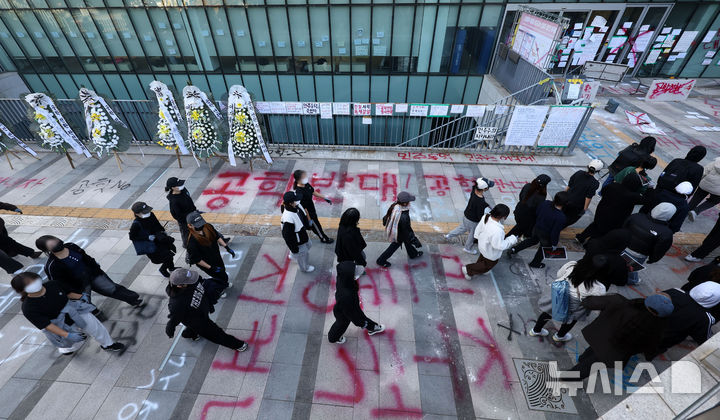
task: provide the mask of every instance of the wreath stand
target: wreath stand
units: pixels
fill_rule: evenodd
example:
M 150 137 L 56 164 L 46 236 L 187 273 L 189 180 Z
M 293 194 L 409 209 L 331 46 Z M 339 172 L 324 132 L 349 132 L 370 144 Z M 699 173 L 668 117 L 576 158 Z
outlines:
M 123 171 L 122 164 L 123 162 L 119 155 L 117 151 L 113 149 L 113 153 L 115 157 L 118 167 L 121 172 Z
M 72 158 L 68 152 L 66 151 L 65 150 L 65 155 L 72 169 L 75 169 L 75 166 Z
M 175 151 L 179 168 L 182 168 L 181 156 L 178 148 L 176 146 Z
M 16 158 L 21 161 L 21 158 L 17 153 L 12 150 L 8 149 L 7 148 L 3 154 L 4 154 L 9 165 L 11 170 L 14 170 L 9 154 L 11 154 Z M 36 156 L 34 156 L 26 151 L 26 153 L 32 157 L 38 160 L 40 160 L 41 159 Z

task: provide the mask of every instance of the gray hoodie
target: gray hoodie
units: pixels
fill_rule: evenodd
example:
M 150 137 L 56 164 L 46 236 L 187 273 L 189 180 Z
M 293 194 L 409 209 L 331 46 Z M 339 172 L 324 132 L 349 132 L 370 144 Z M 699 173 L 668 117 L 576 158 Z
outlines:
M 673 217 L 677 209 L 675 205 L 667 202 L 662 202 L 654 207 L 651 211 L 651 217 L 654 219 L 667 222 L 669 220 Z
M 704 171 L 703 176 L 699 184 L 700 188 L 710 193 L 716 195 L 720 195 L 720 156 L 712 162 L 704 167 Z

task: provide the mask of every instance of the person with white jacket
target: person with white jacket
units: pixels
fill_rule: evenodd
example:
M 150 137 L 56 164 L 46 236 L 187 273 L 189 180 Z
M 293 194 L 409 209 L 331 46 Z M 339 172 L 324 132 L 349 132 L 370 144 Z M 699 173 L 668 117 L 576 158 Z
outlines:
M 296 193 L 292 191 L 288 191 L 283 196 L 283 203 L 281 207 L 282 214 L 281 218 L 282 230 L 282 235 L 291 253 L 292 259 L 297 261 L 300 271 L 307 273 L 314 271 L 315 267 L 309 264 L 309 250 L 312 245 L 307 233 L 309 226 L 309 222 L 304 211 L 300 205 Z
M 689 202 L 689 206 L 690 210 L 688 216 L 691 221 L 694 221 L 697 215 L 704 211 L 709 209 L 720 203 L 720 156 L 712 162 L 704 167 L 703 175 L 697 189 Z M 709 195 L 709 197 L 703 203 L 702 201 Z
M 484 274 L 491 270 L 497 263 L 503 252 L 517 243 L 518 239 L 514 234 L 506 238 L 503 223 L 510 213 L 509 207 L 503 204 L 498 204 L 487 214 L 482 217 L 475 229 L 474 236 L 478 242 L 479 256 L 476 262 L 462 267 L 462 272 L 466 279 L 470 280 L 472 276 Z
M 569 302 L 568 318 L 553 336 L 553 340 L 557 342 L 566 342 L 572 339 L 573 335 L 569 332 L 578 320 L 584 319 L 591 311 L 582 306 L 582 300 L 589 296 L 602 296 L 606 294 L 609 287 L 599 279 L 607 279 L 606 271 L 609 267 L 607 257 L 603 255 L 596 255 L 592 257 L 586 257 L 578 261 L 571 261 L 562 266 L 557 273 L 557 280 L 567 279 L 569 283 Z M 549 293 L 538 301 L 539 308 L 542 312 L 535 324 L 527 333 L 531 336 L 549 336 L 548 330 L 542 327 L 552 318 L 552 297 Z

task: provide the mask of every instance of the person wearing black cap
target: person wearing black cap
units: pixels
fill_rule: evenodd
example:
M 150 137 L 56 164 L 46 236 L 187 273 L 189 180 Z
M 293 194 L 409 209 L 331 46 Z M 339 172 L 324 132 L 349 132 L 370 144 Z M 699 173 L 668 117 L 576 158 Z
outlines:
M 325 234 L 319 221 L 316 209 L 313 200 L 314 196 L 323 200 L 329 204 L 333 204 L 331 200 L 319 193 L 315 191 L 314 187 L 309 183 L 307 172 L 300 170 L 296 170 L 293 174 L 294 182 L 293 187 L 303 208 L 306 210 L 309 217 L 312 222 L 311 227 L 312 231 L 319 237 L 321 242 L 328 244 L 335 242 Z
M 136 251 L 137 255 L 147 255 L 151 262 L 155 264 L 161 264 L 159 271 L 166 278 L 170 276 L 170 272 L 175 269 L 174 262 L 174 256 L 176 252 L 176 248 L 174 244 L 174 238 L 168 235 L 152 211 L 154 209 L 143 202 L 137 202 L 132 205 L 131 209 L 135 216 L 129 231 L 129 237 L 133 244 Z
M 35 243 L 37 248 L 48 255 L 48 260 L 45 265 L 44 270 L 50 280 L 58 281 L 66 293 L 75 293 L 85 295 L 87 301 L 91 302 L 91 290 L 102 295 L 125 302 L 136 307 L 143 303 L 138 293 L 112 281 L 102 269 L 95 259 L 90 256 L 79 246 L 73 243 L 66 243 L 53 235 L 45 235 L 38 238 Z
M 235 256 L 234 252 L 227 244 L 220 233 L 211 224 L 207 223 L 198 211 L 194 211 L 187 215 L 187 223 L 190 233 L 187 245 L 187 262 L 192 265 L 193 264 L 215 279 L 219 281 L 226 287 L 232 287 L 228 276 L 220 250 L 220 246 L 224 247 L 230 255 Z
M 300 210 L 300 202 L 296 193 L 292 191 L 288 191 L 283 196 L 283 203 L 281 207 L 282 217 L 281 215 L 282 235 L 291 253 L 293 258 L 298 264 L 300 271 L 308 273 L 314 271 L 315 267 L 309 264 L 309 250 L 312 245 L 307 232 L 309 222 L 304 212 Z
M 536 221 L 537 213 L 536 215 L 537 207 L 546 199 L 547 193 L 547 186 L 551 180 L 550 176 L 542 173 L 531 182 L 524 185 L 519 194 L 519 201 L 513 212 L 516 224 L 506 235 L 506 237 L 514 235 L 518 237 L 522 236 L 526 238 L 532 236 L 532 231 Z
M 538 206 L 536 223 L 531 237 L 524 240 L 508 250 L 508 257 L 536 244 L 540 244 L 533 259 L 529 264 L 530 267 L 537 268 L 544 268 L 545 264 L 541 262 L 544 258 L 543 247 L 550 247 L 554 248 L 558 245 L 560 231 L 565 227 L 566 217 L 562 210 L 567 202 L 567 192 L 561 191 L 555 194 L 553 201 L 546 200 Z
M 392 266 L 387 260 L 392 256 L 397 249 L 404 245 L 410 259 L 418 258 L 423 255 L 423 251 L 418 251 L 415 247 L 422 247 L 422 245 L 412 230 L 409 212 L 410 208 L 410 202 L 415 201 L 416 197 L 407 192 L 403 191 L 397 195 L 397 201 L 391 205 L 383 219 L 383 224 L 386 228 L 387 237 L 390 244 L 386 250 L 379 256 L 376 262 L 379 266 L 386 268 Z
M 181 336 L 195 340 L 202 337 L 212 342 L 240 352 L 245 351 L 248 347 L 247 343 L 227 333 L 213 321 L 209 317 L 213 303 L 204 283 L 197 272 L 178 267 L 171 273 L 169 284 L 166 288 L 166 292 L 169 297 L 168 307 L 169 313 L 165 331 L 168 337 L 173 338 L 177 326 L 181 323 L 186 327 Z
M 337 239 L 335 246 L 335 252 L 338 263 L 349 261 L 356 264 L 356 268 L 355 279 L 357 279 L 365 273 L 364 269 L 367 265 L 366 256 L 364 250 L 367 246 L 362 234 L 358 226 L 360 218 L 360 213 L 358 209 L 351 207 L 344 211 L 340 219 L 338 228 Z
M 336 301 L 333 310 L 335 321 L 331 327 L 328 334 L 328 339 L 330 343 L 344 344 L 347 340 L 343 335 L 351 322 L 358 327 L 366 329 L 368 334 L 372 336 L 385 330 L 384 326 L 375 322 L 367 317 L 364 313 L 361 307 L 358 294 L 359 290 L 359 286 L 355 276 L 355 264 L 350 261 L 344 261 L 337 264 L 337 277 L 335 297 Z
M 177 177 L 169 177 L 166 183 L 165 191 L 168 192 L 167 198 L 169 202 L 169 209 L 172 216 L 178 223 L 180 234 L 184 248 L 187 248 L 189 234 L 189 230 L 187 222 L 187 215 L 197 210 L 192 198 L 185 187 L 185 180 L 178 179 Z
M 601 362 L 611 369 L 616 361 L 622 362 L 623 367 L 634 354 L 644 353 L 647 360 L 658 353 L 664 331 L 664 319 L 672 314 L 674 309 L 672 300 L 664 294 L 655 294 L 644 298 L 630 300 L 618 294 L 611 294 L 603 296 L 591 296 L 584 299 L 581 304 L 588 310 L 599 310 L 600 314 L 582 330 L 583 335 L 589 345 L 588 349 L 579 356 L 578 363 L 569 370 L 580 372 L 579 381 L 589 376 L 593 363 Z
M 491 210 L 484 197 L 484 193 L 494 186 L 494 181 L 481 177 L 474 181 L 469 200 L 465 209 L 463 219 L 460 225 L 449 233 L 445 235 L 445 239 L 451 239 L 465 233 L 469 233 L 463 249 L 467 253 L 475 255 L 479 252 L 473 248 L 474 244 L 474 232 L 481 218 Z
M 599 183 L 594 175 L 603 168 L 603 162 L 597 159 L 593 159 L 588 165 L 586 170 L 579 170 L 570 177 L 566 191 L 568 195 L 567 204 L 562 210 L 566 216 L 566 227 L 571 225 L 577 222 L 587 210 L 599 186 Z
M 43 254 L 40 252 L 36 252 L 32 249 L 17 242 L 9 236 L 4 220 L 0 217 L 0 265 L 9 275 L 21 269 L 23 265 L 12 257 L 19 255 L 26 256 L 35 259 L 39 258 Z M 7 203 L 0 202 L 0 210 L 12 211 L 22 215 L 22 212 L 17 206 Z

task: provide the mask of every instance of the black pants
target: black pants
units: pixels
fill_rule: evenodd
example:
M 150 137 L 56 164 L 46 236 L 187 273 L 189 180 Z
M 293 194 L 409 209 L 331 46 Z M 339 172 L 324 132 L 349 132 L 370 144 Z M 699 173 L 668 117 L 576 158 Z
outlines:
M 703 241 L 700 247 L 691 253 L 692 256 L 698 258 L 704 258 L 713 251 L 720 245 L 720 217 L 712 229 L 707 235 Z
M 603 234 L 594 220 L 580 233 L 576 235 L 576 238 L 583 243 L 589 239 L 599 237 Z
M 333 312 L 336 320 L 329 330 L 328 336 L 329 342 L 333 343 L 339 340 L 348 328 L 351 322 L 358 327 L 372 331 L 375 327 L 378 324 L 366 317 L 360 306 L 358 298 L 353 298 L 340 300 L 334 305 Z
M 223 264 L 222 268 L 221 272 L 217 273 L 212 271 L 209 269 L 197 265 L 197 267 L 214 279 L 223 284 L 227 287 L 229 283 L 229 277 Z
M 405 246 L 408 256 L 410 259 L 417 257 L 418 252 L 408 239 L 402 243 L 398 242 L 392 242 L 384 252 L 380 256 L 376 261 L 378 265 L 384 265 L 391 256 L 403 245 Z
M 600 361 L 598 357 L 593 350 L 592 347 L 588 347 L 578 358 L 578 363 L 569 370 L 572 371 L 580 371 L 580 376 L 577 380 L 582 380 L 588 377 L 590 373 L 593 364 Z
M 182 332 L 184 337 L 192 338 L 198 335 L 212 342 L 231 349 L 237 349 L 243 346 L 244 341 L 226 333 L 224 330 L 207 317 L 203 319 L 194 319 L 191 326 L 186 326 L 186 332 Z
M 139 294 L 119 284 L 115 283 L 104 273 L 92 279 L 87 287 L 86 292 L 89 296 L 91 290 L 104 296 L 125 302 L 131 305 L 135 305 L 140 298 Z
M 695 211 L 697 215 L 706 210 L 711 208 L 720 203 L 720 195 L 712 194 L 698 187 L 696 191 L 692 197 L 689 203 L 689 209 Z M 709 195 L 709 197 L 706 201 L 701 204 L 700 203 L 704 198 Z
M 532 236 L 522 241 L 513 248 L 516 253 L 539 243 L 540 244 L 533 259 L 528 265 L 535 266 L 540 264 L 544 258 L 542 248 L 552 246 L 549 233 L 534 227 Z
M 7 238 L 9 246 L 4 249 L 0 250 L 0 265 L 8 274 L 12 274 L 23 267 L 21 263 L 12 258 L 17 255 L 21 255 L 31 257 L 36 252 L 32 249 L 17 242 L 10 238 Z
M 584 213 L 584 208 L 570 205 L 566 205 L 563 211 L 566 217 L 566 227 L 574 224 L 581 218 Z
M 318 219 L 317 211 L 313 207 L 307 209 L 310 217 L 313 223 L 311 229 L 321 240 L 325 240 L 329 238 L 328 237 L 323 230 L 321 225 Z
M 158 250 L 151 254 L 147 254 L 152 263 L 156 264 L 160 264 L 160 272 L 164 275 L 174 270 L 176 267 L 174 264 L 174 257 L 176 250 L 175 246 L 171 244 L 169 247 L 163 244 L 157 244 Z
M 506 234 L 506 238 L 510 236 L 510 235 L 514 235 L 518 237 L 522 236 L 524 237 L 528 237 L 532 235 L 532 231 L 534 227 L 534 221 L 530 223 L 517 222 L 517 224 Z
M 178 225 L 181 238 L 183 246 L 183 248 L 187 248 L 187 244 L 189 235 L 189 228 L 186 222 L 184 222 L 178 221 Z
M 548 312 L 543 312 L 538 319 L 535 324 L 533 328 L 534 332 L 540 332 L 546 323 L 552 318 L 551 314 L 547 313 Z M 561 337 L 565 336 L 573 327 L 577 321 L 573 320 L 572 322 L 568 323 L 563 323 L 560 329 L 558 330 L 557 335 Z

